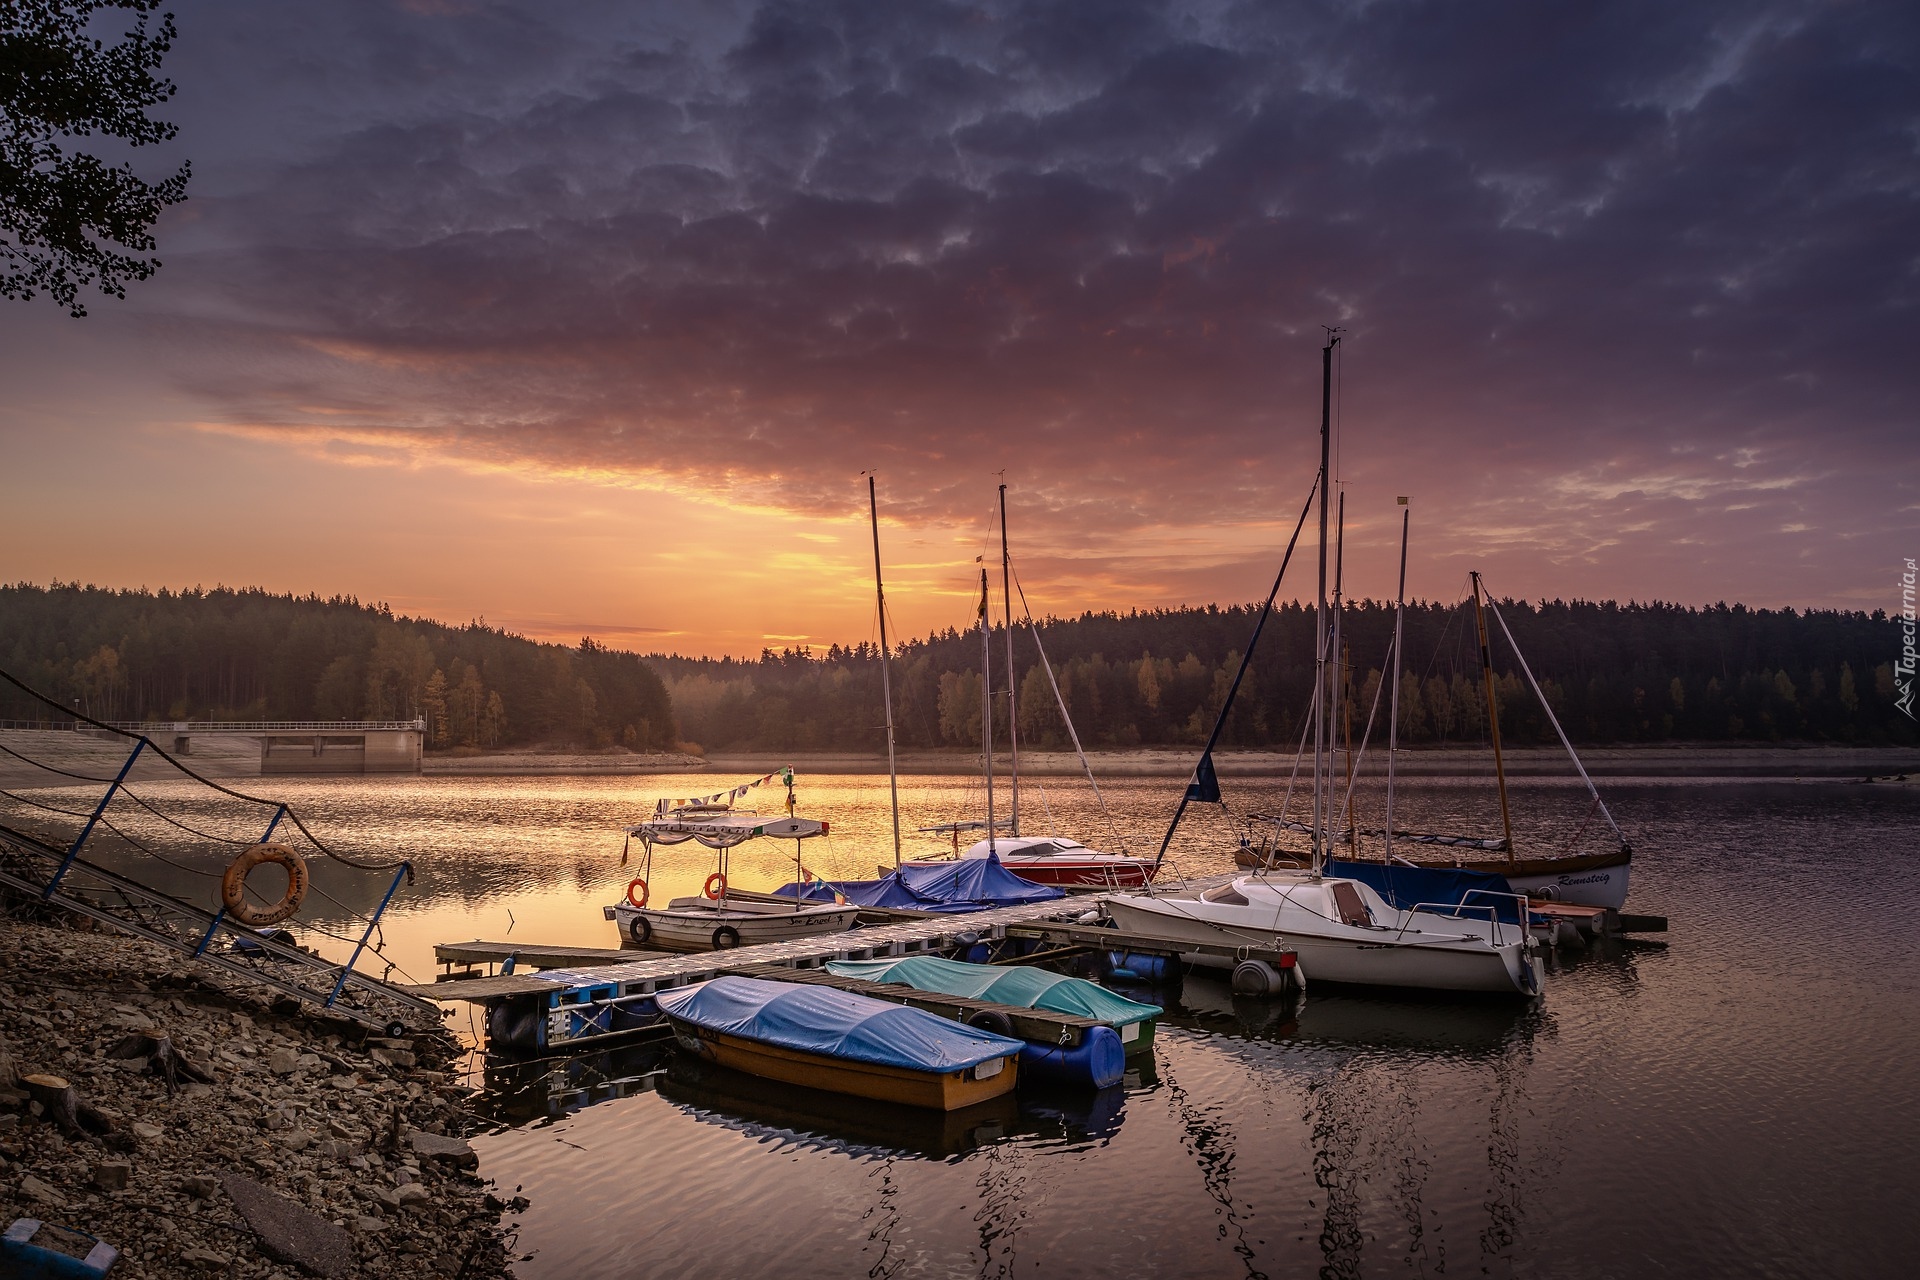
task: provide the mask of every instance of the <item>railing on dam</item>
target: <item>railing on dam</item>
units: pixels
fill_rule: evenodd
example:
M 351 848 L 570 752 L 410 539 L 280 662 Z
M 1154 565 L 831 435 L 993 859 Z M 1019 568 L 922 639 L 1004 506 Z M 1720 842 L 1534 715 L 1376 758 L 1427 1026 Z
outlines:
M 201 733 L 226 732 L 249 733 L 405 731 L 425 732 L 425 719 L 399 721 L 222 721 L 108 722 L 115 728 L 136 733 Z M 75 721 L 28 720 L 0 720 L 0 730 L 70 730 L 86 732 L 100 732 L 95 727 Z

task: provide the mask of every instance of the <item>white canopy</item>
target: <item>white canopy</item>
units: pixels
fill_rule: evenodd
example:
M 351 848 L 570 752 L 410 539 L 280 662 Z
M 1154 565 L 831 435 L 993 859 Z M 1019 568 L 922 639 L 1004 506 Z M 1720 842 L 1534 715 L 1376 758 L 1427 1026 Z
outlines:
M 628 828 L 628 832 L 650 843 L 675 844 L 693 840 L 713 849 L 729 848 L 756 837 L 804 839 L 829 834 L 827 822 L 785 815 L 763 816 L 751 811 L 719 810 L 702 806 L 669 812 Z

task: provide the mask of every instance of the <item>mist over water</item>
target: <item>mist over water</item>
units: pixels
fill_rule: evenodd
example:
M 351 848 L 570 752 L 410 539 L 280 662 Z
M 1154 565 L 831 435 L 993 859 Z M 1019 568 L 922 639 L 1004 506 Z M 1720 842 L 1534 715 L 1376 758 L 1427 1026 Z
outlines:
M 675 1061 L 662 1045 L 484 1071 L 478 1108 L 500 1126 L 479 1140 L 484 1173 L 531 1202 L 518 1218 L 524 1277 L 646 1276 L 1245 1275 L 1906 1275 L 1912 1268 L 1905 1228 L 1920 1133 L 1920 944 L 1911 925 L 1920 789 L 1803 783 L 1608 780 L 1603 793 L 1636 848 L 1630 910 L 1672 917 L 1667 947 L 1611 945 L 1559 959 L 1539 1004 L 1380 999 L 1312 989 L 1301 1007 L 1233 998 L 1218 978 L 1188 976 L 1161 1026 L 1152 1063 L 1106 1095 L 1032 1095 L 959 1117 L 933 1117 L 796 1092 Z M 388 959 L 425 981 L 434 942 L 473 938 L 617 946 L 600 908 L 623 892 L 639 861 L 621 866 L 622 829 L 663 797 L 707 793 L 734 779 L 679 774 L 660 778 L 270 780 L 322 836 L 356 852 L 413 857 L 420 879 L 398 896 L 383 928 Z M 1112 828 L 1083 782 L 1022 788 L 1022 827 L 1151 852 L 1180 791 L 1172 779 L 1126 779 L 1105 786 Z M 833 823 L 801 856 L 817 874 L 864 877 L 893 856 L 884 776 L 801 776 L 798 811 Z M 1529 778 L 1513 784 L 1521 850 L 1597 845 L 1587 792 L 1576 784 Z M 1402 782 L 1396 825 L 1497 834 L 1498 808 L 1484 779 Z M 901 784 L 909 855 L 938 847 L 913 827 L 979 814 L 977 780 L 911 777 Z M 1234 833 L 1217 808 L 1197 805 L 1172 855 L 1192 875 L 1226 869 Z M 794 846 L 758 841 L 734 852 L 733 883 L 765 889 L 792 877 Z M 698 891 L 714 855 L 685 845 L 656 855 L 654 896 Z M 315 884 L 356 911 L 374 906 L 389 878 L 316 862 Z M 143 789 L 189 821 L 229 822 L 232 812 L 170 783 Z M 1285 778 L 1226 782 L 1234 814 L 1280 806 Z M 214 892 L 209 876 L 148 863 L 142 871 L 192 898 Z M 345 938 L 354 920 L 322 900 L 314 923 Z M 1361 823 L 1378 821 L 1378 789 L 1360 793 Z M 216 873 L 225 858 L 210 850 L 180 861 Z M 776 812 L 784 795 L 768 786 L 749 802 Z M 348 944 L 311 931 L 308 940 L 337 955 Z

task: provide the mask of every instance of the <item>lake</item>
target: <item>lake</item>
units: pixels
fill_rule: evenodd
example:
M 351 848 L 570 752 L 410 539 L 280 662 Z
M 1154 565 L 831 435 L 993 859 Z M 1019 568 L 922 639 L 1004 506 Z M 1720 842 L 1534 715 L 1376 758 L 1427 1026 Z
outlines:
M 1172 993 L 1151 1063 L 1105 1095 L 1030 1095 L 986 1113 L 936 1119 L 698 1070 L 657 1044 L 520 1066 L 474 1059 L 484 1173 L 528 1201 L 515 1216 L 524 1277 L 908 1276 L 1911 1275 L 1907 1228 L 1920 1141 L 1920 984 L 1911 877 L 1920 840 L 1920 789 L 1764 781 L 1607 780 L 1604 794 L 1636 848 L 1630 910 L 1671 917 L 1665 945 L 1611 944 L 1557 958 L 1543 999 L 1533 1004 L 1373 998 L 1314 988 L 1300 1005 L 1233 998 L 1219 979 L 1194 974 Z M 292 800 L 321 835 L 357 852 L 412 856 L 421 875 L 396 901 L 382 932 L 396 976 L 431 977 L 434 942 L 480 938 L 618 945 L 599 909 L 622 893 L 638 862 L 623 866 L 621 830 L 660 797 L 714 790 L 733 779 L 683 774 L 664 778 L 262 779 L 248 788 Z M 1022 826 L 1151 852 L 1179 793 L 1175 781 L 1131 778 L 1104 786 L 1110 818 L 1083 784 L 1051 778 L 1022 792 Z M 868 876 L 892 856 L 885 776 L 801 777 L 798 811 L 832 821 L 833 835 L 806 848 L 807 867 L 830 877 Z M 1497 832 L 1497 809 L 1484 779 L 1403 782 L 1405 824 Z M 1588 815 L 1580 787 L 1527 778 L 1513 787 L 1521 849 L 1561 847 Z M 976 780 L 916 777 L 901 783 L 910 854 L 936 847 L 912 828 L 977 813 Z M 1192 875 L 1225 869 L 1233 831 L 1217 808 L 1197 805 L 1172 855 Z M 713 855 L 687 844 L 655 858 L 653 896 L 698 891 Z M 763 889 L 792 877 L 792 845 L 735 850 L 733 883 Z M 358 911 L 377 903 L 385 878 L 317 863 L 316 886 Z M 178 816 L 222 829 L 232 811 L 171 783 L 141 788 Z M 1235 814 L 1280 803 L 1284 780 L 1226 782 Z M 322 900 L 307 939 L 337 954 L 354 923 Z M 205 898 L 210 880 L 162 865 L 156 879 Z M 475 1021 L 461 1004 L 449 1023 L 469 1035 Z M 182 858 L 199 871 L 222 865 L 212 853 Z

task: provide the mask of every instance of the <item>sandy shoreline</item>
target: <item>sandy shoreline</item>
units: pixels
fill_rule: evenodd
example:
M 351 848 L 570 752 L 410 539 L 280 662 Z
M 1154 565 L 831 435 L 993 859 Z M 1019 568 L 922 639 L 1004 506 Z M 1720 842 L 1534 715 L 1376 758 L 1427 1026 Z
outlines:
M 1595 776 L 1700 777 L 1789 777 L 1892 780 L 1920 775 L 1920 749 L 1847 747 L 1819 744 L 1682 744 L 1583 748 L 1579 754 L 1588 771 Z M 633 775 L 681 772 L 732 776 L 763 773 L 783 763 L 813 774 L 885 772 L 883 753 L 819 752 L 714 753 L 706 758 L 678 755 L 619 755 L 518 752 L 453 758 L 428 757 L 422 772 L 430 776 Z M 1183 778 L 1191 775 L 1196 753 L 1193 749 L 1155 748 L 1089 753 L 1096 778 L 1150 777 Z M 1398 768 L 1403 777 L 1481 776 L 1492 773 L 1491 755 L 1486 749 L 1441 747 L 1401 751 Z M 1223 776 L 1253 777 L 1283 775 L 1293 770 L 1293 755 L 1274 752 L 1216 751 L 1216 771 Z M 978 752 L 913 750 L 899 754 L 898 771 L 910 775 L 953 775 L 978 770 Z M 1511 776 L 1572 776 L 1566 753 L 1556 748 L 1527 747 L 1507 751 L 1506 764 Z M 1078 760 L 1068 752 L 1022 752 L 1020 771 L 1033 776 L 1074 776 L 1082 772 Z M 1361 771 L 1371 776 L 1384 772 L 1384 758 L 1370 754 Z M 1004 752 L 995 758 L 1001 771 L 1009 765 Z

